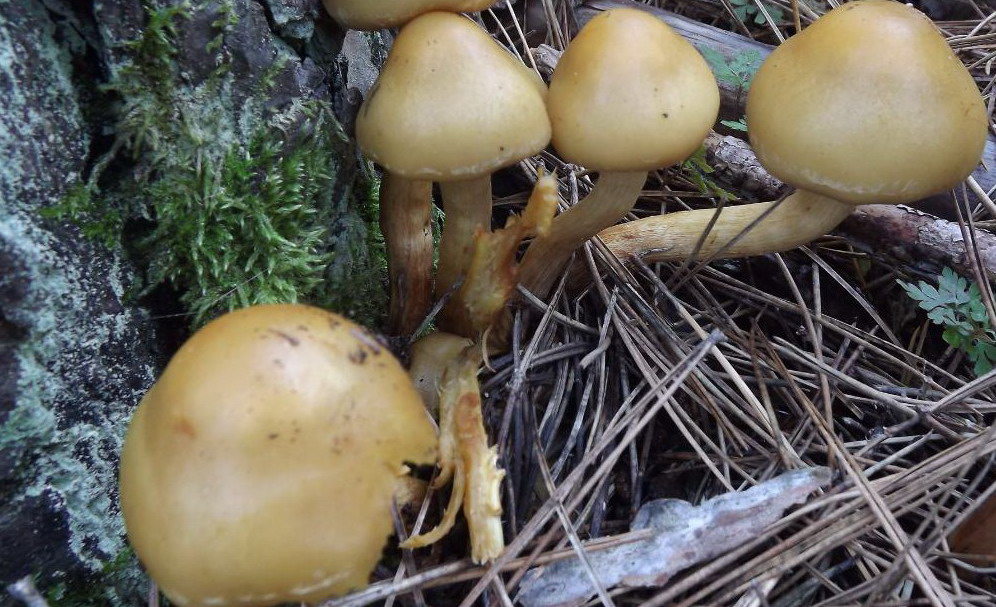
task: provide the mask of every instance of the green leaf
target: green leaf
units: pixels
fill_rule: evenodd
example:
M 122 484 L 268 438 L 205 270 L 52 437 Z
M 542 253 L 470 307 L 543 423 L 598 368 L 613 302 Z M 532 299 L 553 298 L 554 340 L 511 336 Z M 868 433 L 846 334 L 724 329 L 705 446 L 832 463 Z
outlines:
M 943 325 L 953 325 L 957 323 L 955 316 L 953 311 L 947 308 L 941 307 L 936 307 L 928 312 L 927 317 L 936 324 Z
M 720 123 L 729 128 L 736 131 L 747 132 L 748 128 L 745 119 L 741 118 L 740 120 L 736 121 L 725 120 L 721 120 Z
M 898 280 L 897 282 L 906 292 L 909 297 L 915 300 L 919 301 L 925 298 L 921 290 L 915 284 Z
M 939 301 L 941 300 L 940 294 L 937 288 L 920 280 L 919 285 L 920 290 L 922 293 L 924 302 L 931 302 L 931 308 L 946 302 Z
M 970 319 L 978 323 L 988 323 L 988 313 L 983 303 L 977 300 L 969 301 L 967 308 L 968 315 Z
M 910 298 L 921 308 L 927 311 L 927 317 L 934 323 L 945 327 L 941 338 L 948 344 L 963 351 L 974 365 L 974 373 L 981 374 L 987 372 L 996 364 L 996 331 L 989 324 L 988 312 L 982 300 L 981 291 L 977 284 L 970 282 L 950 268 L 944 268 L 938 277 L 936 287 L 920 281 L 916 285 L 907 282 L 897 281 Z

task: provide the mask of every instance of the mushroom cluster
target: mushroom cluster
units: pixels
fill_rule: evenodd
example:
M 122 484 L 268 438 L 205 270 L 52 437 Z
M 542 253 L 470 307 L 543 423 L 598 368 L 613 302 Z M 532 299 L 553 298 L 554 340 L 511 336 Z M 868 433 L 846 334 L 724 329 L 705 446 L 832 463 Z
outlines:
M 503 341 L 487 339 L 519 281 L 542 297 L 579 246 L 601 229 L 618 221 L 636 201 L 650 170 L 678 163 L 699 148 L 718 112 L 719 90 L 703 57 L 666 25 L 639 10 L 610 10 L 584 27 L 567 50 L 547 92 L 546 85 L 468 18 L 436 10 L 417 15 L 407 4 L 398 11 L 410 20 L 400 29 L 383 70 L 359 112 L 355 131 L 359 147 L 384 169 L 381 206 L 392 284 L 392 328 L 405 335 L 413 332 L 427 313 L 424 292 L 428 279 L 425 234 L 415 233 L 427 217 L 428 183 L 439 183 L 445 216 L 433 297 L 448 300 L 437 318 L 438 327 L 473 341 L 438 361 L 439 402 L 460 404 L 440 409 L 442 479 L 454 476 L 454 497 L 439 528 L 406 544 L 415 547 L 437 539 L 453 522 L 454 511 L 462 498 L 472 540 L 472 557 L 479 562 L 495 558 L 502 547 L 497 487 L 503 474 L 486 442 L 475 377 L 484 344 L 494 347 Z M 553 137 L 556 148 L 570 160 L 600 171 L 597 187 L 582 203 L 552 220 L 560 196 L 553 176 L 541 176 L 521 218 L 513 216 L 502 230 L 491 231 L 491 173 L 541 151 Z M 377 8 L 364 17 L 359 6 L 327 0 L 332 15 L 347 19 L 344 25 L 370 27 Z M 424 2 L 420 8 L 467 9 L 466 3 Z M 515 261 L 521 240 L 533 237 L 520 267 Z M 405 243 L 418 243 L 424 253 L 416 256 Z
M 286 602 L 310 602 L 365 586 L 392 530 L 392 497 L 405 463 L 428 464 L 436 462 L 436 431 L 409 376 L 392 354 L 367 330 L 335 314 L 304 305 L 270 305 L 243 309 L 220 317 L 201 329 L 181 347 L 139 406 L 129 426 L 121 459 L 120 480 L 121 502 L 128 538 L 148 572 L 174 604 L 182 606 L 263 606 Z
M 324 0 L 327 11 L 345 28 L 365 30 L 402 26 L 380 75 L 361 108 L 356 125 L 356 139 L 363 152 L 384 168 L 381 190 L 381 228 L 385 238 L 391 287 L 391 306 L 388 322 L 389 333 L 411 335 L 422 323 L 435 296 L 444 296 L 463 275 L 474 247 L 473 241 L 477 228 L 491 229 L 491 173 L 541 151 L 550 141 L 550 128 L 545 109 L 546 86 L 537 75 L 524 67 L 473 22 L 455 13 L 485 10 L 492 0 Z M 446 220 L 440 244 L 439 265 L 433 285 L 430 216 L 432 182 L 440 183 Z
M 975 83 L 930 22 L 913 9 L 889 0 L 857 0 L 835 9 L 773 52 L 752 82 L 747 111 L 751 142 L 768 170 L 799 189 L 786 200 L 727 208 L 716 221 L 713 211 L 688 211 L 615 225 L 637 201 L 649 171 L 681 162 L 699 147 L 718 115 L 719 90 L 702 56 L 659 20 L 636 9 L 610 9 L 588 23 L 567 47 L 549 87 L 459 11 L 483 10 L 491 0 L 324 0 L 327 10 L 347 28 L 401 27 L 381 74 L 360 110 L 355 129 L 359 147 L 382 167 L 381 224 L 387 245 L 392 296 L 389 332 L 409 336 L 421 325 L 434 299 L 449 298 L 438 324 L 460 335 L 435 334 L 416 345 L 412 373 L 428 404 L 439 407 L 439 441 L 411 379 L 369 333 L 336 315 L 305 306 L 266 306 L 234 312 L 211 323 L 185 344 L 139 407 L 129 430 L 121 467 L 122 505 L 131 542 L 152 576 L 176 605 L 270 605 L 284 601 L 310 601 L 364 586 L 390 531 L 390 498 L 406 463 L 440 463 L 437 487 L 452 479 L 451 501 L 438 527 L 403 544 L 413 548 L 438 540 L 453 524 L 462 502 L 476 563 L 495 559 L 503 547 L 499 487 L 503 475 L 484 428 L 477 380 L 489 329 L 497 322 L 518 281 L 540 297 L 546 296 L 578 247 L 597 233 L 617 256 L 643 255 L 648 261 L 687 259 L 696 249 L 703 256 L 743 256 L 795 247 L 829 230 L 857 204 L 907 202 L 951 187 L 975 168 L 985 140 L 986 116 Z M 491 231 L 491 173 L 543 150 L 551 141 L 562 157 L 598 173 L 597 185 L 582 201 L 553 218 L 560 195 L 555 177 L 541 176 L 525 211 L 500 230 Z M 439 184 L 446 217 L 434 279 L 429 221 L 433 183 Z M 532 237 L 519 266 L 515 261 L 521 240 Z
M 452 11 L 482 10 L 492 2 L 434 0 L 387 2 L 326 0 L 326 8 L 346 27 L 374 28 L 402 25 L 383 69 L 359 111 L 355 134 L 361 150 L 385 170 L 381 191 L 381 224 L 387 246 L 391 291 L 390 332 L 411 336 L 423 322 L 433 297 L 450 299 L 437 319 L 439 326 L 469 337 L 478 337 L 507 300 L 515 284 L 515 252 L 522 239 L 544 233 L 556 207 L 556 199 L 541 195 L 520 218 L 513 217 L 502 231 L 491 232 L 491 173 L 541 151 L 549 143 L 551 132 L 545 104 L 546 85 L 472 21 Z M 441 408 L 442 445 L 454 446 L 443 450 L 443 480 L 454 477 L 453 499 L 438 530 L 409 542 L 414 547 L 442 536 L 463 501 L 470 532 L 474 561 L 493 560 L 503 547 L 498 496 L 502 474 L 494 450 L 488 448 L 479 402 L 461 397 L 475 391 L 479 359 L 469 350 L 452 351 L 439 368 L 455 363 L 452 375 L 463 380 L 442 383 L 441 401 L 460 403 L 460 407 Z M 434 287 L 431 271 L 432 247 L 428 224 L 432 182 L 439 183 L 445 215 Z M 482 508 L 481 495 L 490 496 Z
M 906 204 L 951 188 L 968 176 L 980 160 L 986 137 L 987 115 L 976 83 L 929 19 L 911 6 L 887 0 L 857 0 L 835 8 L 773 51 L 760 68 L 748 92 L 747 115 L 750 142 L 764 168 L 798 190 L 783 200 L 726 208 L 709 231 L 713 210 L 688 211 L 642 219 L 603 230 L 599 236 L 621 260 L 637 255 L 648 261 L 673 261 L 687 259 L 697 247 L 702 258 L 739 257 L 786 250 L 808 242 L 832 229 L 858 205 L 871 203 Z

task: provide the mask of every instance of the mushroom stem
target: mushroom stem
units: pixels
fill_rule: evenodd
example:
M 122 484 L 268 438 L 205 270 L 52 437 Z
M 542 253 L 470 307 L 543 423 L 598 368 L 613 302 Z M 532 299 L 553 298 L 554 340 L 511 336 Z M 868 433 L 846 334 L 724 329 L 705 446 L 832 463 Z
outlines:
M 764 202 L 724 208 L 714 225 L 709 229 L 716 212 L 710 209 L 686 211 L 651 217 L 613 226 L 600 232 L 599 236 L 612 253 L 623 261 L 635 256 L 647 262 L 667 262 L 687 259 L 697 250 L 698 259 L 743 257 L 788 250 L 809 242 L 833 229 L 854 209 L 854 205 L 840 202 L 828 197 L 804 190 L 798 190 L 779 202 Z
M 430 223 L 432 182 L 408 179 L 396 174 L 385 172 L 381 181 L 380 196 L 380 227 L 384 238 L 387 256 L 390 287 L 390 303 L 387 330 L 391 335 L 409 335 L 417 329 L 427 314 L 432 302 L 432 276 L 433 244 Z
M 605 171 L 600 174 L 593 190 L 576 205 L 554 218 L 548 236 L 536 238 L 527 249 L 520 267 L 520 284 L 540 298 L 547 296 L 575 250 L 599 231 L 616 223 L 630 211 L 639 196 L 647 176 L 646 171 L 625 172 L 621 171 Z
M 446 331 L 477 340 L 499 320 L 519 281 L 519 268 L 516 258 L 521 242 L 528 237 L 541 236 L 549 232 L 559 200 L 558 183 L 554 175 L 546 174 L 539 177 L 527 204 L 521 215 L 509 215 L 504 227 L 493 231 L 477 230 L 474 241 L 474 246 L 463 283 L 437 317 L 439 327 Z
M 469 265 L 474 247 L 474 236 L 478 227 L 489 231 L 491 218 L 491 178 L 489 174 L 481 177 L 459 181 L 440 182 L 444 210 L 446 215 L 439 245 L 439 259 L 436 276 L 435 292 L 437 299 L 447 292 L 466 270 Z

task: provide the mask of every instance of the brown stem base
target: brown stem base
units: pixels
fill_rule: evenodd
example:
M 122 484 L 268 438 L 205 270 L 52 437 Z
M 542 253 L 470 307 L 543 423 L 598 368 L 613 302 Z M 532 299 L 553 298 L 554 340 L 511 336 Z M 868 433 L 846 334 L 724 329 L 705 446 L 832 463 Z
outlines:
M 390 304 L 386 330 L 390 335 L 409 335 L 415 332 L 426 316 L 432 303 L 432 270 L 433 244 L 430 224 L 431 206 L 431 182 L 408 179 L 385 172 L 382 179 L 380 193 L 380 227 L 384 237 L 387 256 L 390 290 Z

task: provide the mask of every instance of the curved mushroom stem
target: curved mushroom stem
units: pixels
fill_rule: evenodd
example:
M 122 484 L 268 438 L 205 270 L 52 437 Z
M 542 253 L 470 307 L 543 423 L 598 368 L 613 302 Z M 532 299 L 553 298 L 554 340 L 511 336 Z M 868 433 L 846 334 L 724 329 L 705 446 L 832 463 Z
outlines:
M 474 247 L 474 236 L 478 227 L 489 231 L 491 218 L 491 174 L 462 181 L 441 182 L 440 186 L 445 214 L 445 220 L 439 244 L 439 259 L 436 276 L 435 291 L 437 299 L 447 292 L 465 271 L 469 265 Z
M 623 262 L 635 255 L 647 262 L 681 261 L 689 258 L 700 243 L 697 253 L 698 259 L 744 257 L 787 250 L 803 245 L 832 230 L 854 209 L 854 205 L 840 202 L 808 191 L 798 190 L 780 202 L 764 202 L 724 208 L 707 235 L 703 237 L 716 213 L 710 209 L 684 211 L 641 219 L 602 230 L 598 235 L 613 254 Z
M 535 238 L 527 249 L 520 267 L 520 284 L 540 298 L 547 296 L 576 249 L 601 230 L 616 223 L 630 211 L 639 196 L 647 176 L 646 171 L 632 172 L 607 172 L 601 172 L 593 190 L 576 205 L 554 218 L 548 236 Z
M 430 224 L 431 208 L 431 182 L 409 179 L 385 171 L 382 178 L 380 190 L 380 227 L 384 238 L 388 262 L 390 290 L 390 305 L 387 326 L 388 333 L 394 335 L 409 335 L 419 327 L 432 304 L 432 276 L 433 244 Z
M 513 295 L 519 280 L 519 268 L 516 258 L 521 242 L 528 237 L 539 237 L 548 233 L 559 201 L 559 185 L 554 175 L 546 174 L 538 177 L 526 206 L 521 215 L 509 215 L 503 228 L 492 231 L 478 229 L 474 239 L 474 246 L 463 283 L 437 317 L 437 324 L 443 330 L 474 339 L 481 338 L 503 315 L 505 306 Z

